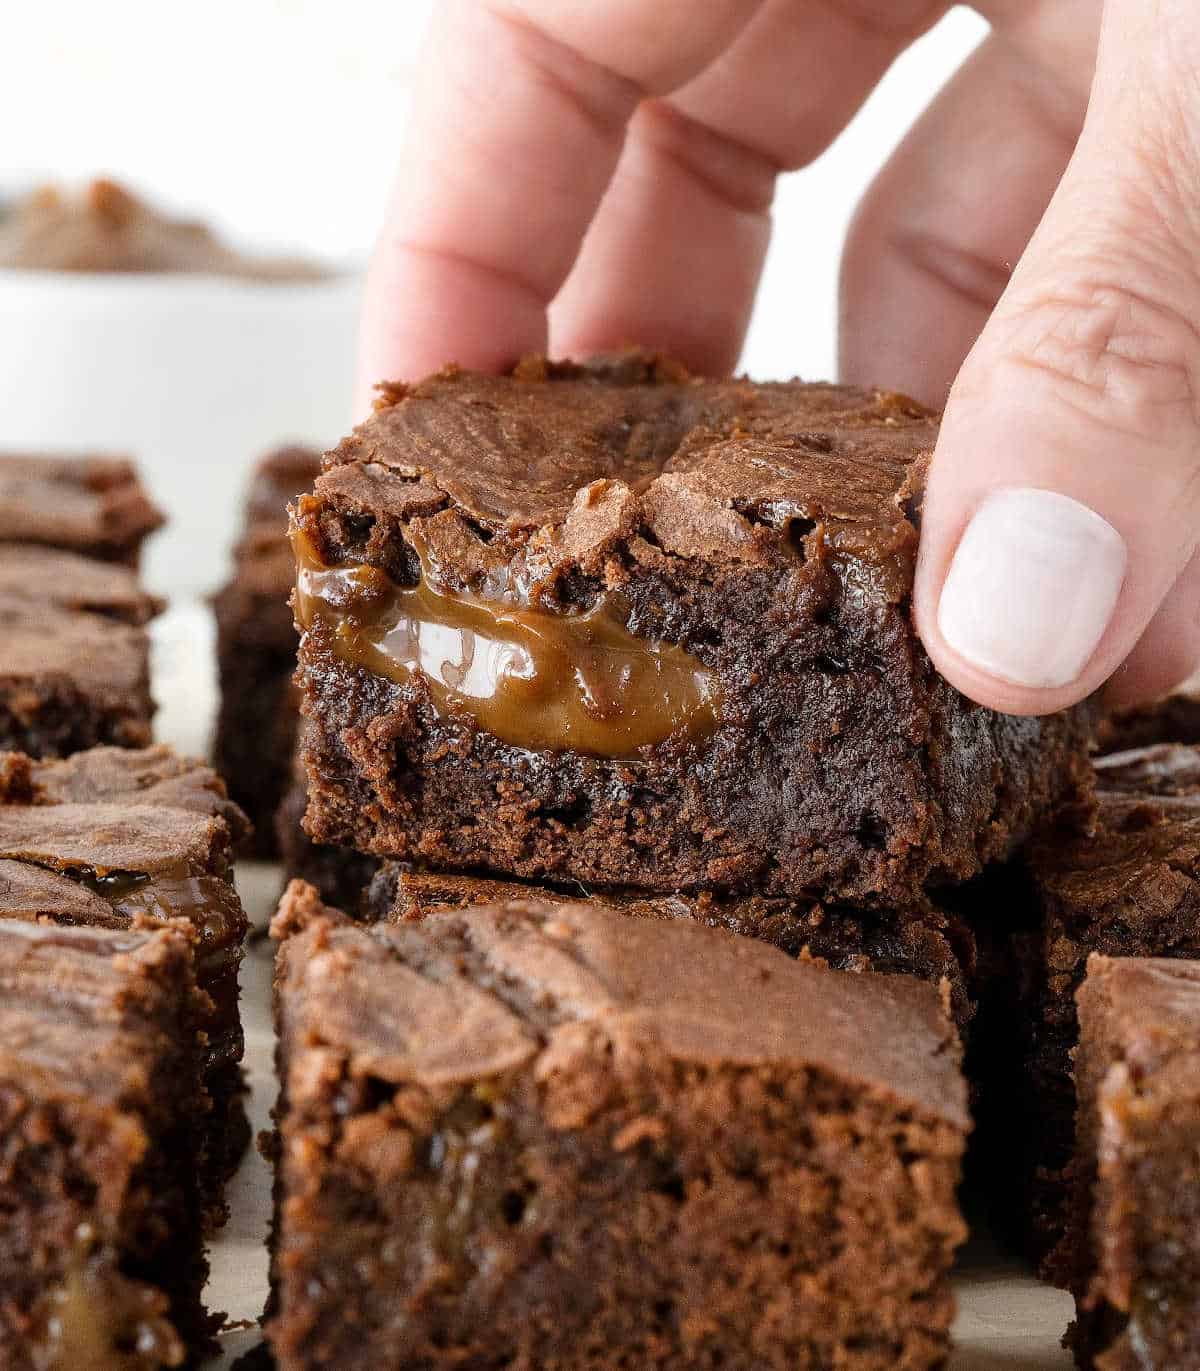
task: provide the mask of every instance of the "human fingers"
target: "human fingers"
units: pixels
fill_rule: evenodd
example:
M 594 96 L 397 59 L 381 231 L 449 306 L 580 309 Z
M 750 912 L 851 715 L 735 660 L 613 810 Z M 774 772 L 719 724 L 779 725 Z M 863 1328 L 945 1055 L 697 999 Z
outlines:
M 628 121 L 641 100 L 682 86 L 727 46 L 755 13 L 762 0 L 713 0 L 699 7 L 681 0 L 581 0 L 567 7 L 550 0 L 450 0 L 436 9 L 404 138 L 396 189 L 367 280 L 360 340 L 359 407 L 376 380 L 421 375 L 451 359 L 490 370 L 546 345 L 546 306 L 565 279 L 618 159 Z
M 1100 686 L 1133 651 L 1196 551 L 1200 511 L 1200 164 L 1194 73 L 1200 69 L 1200 14 L 1189 0 L 1110 0 L 1105 11 L 1091 105 L 1077 149 L 1049 209 L 951 392 L 926 494 L 914 608 L 924 643 L 940 672 L 974 700 L 1013 713 L 1040 714 L 1072 704 Z
M 631 124 L 619 164 L 570 276 L 551 308 L 551 341 L 554 352 L 581 356 L 634 340 L 665 347 L 702 372 L 729 371 L 739 354 L 769 239 L 769 211 L 778 173 L 804 166 L 824 150 L 848 122 L 896 56 L 944 12 L 943 0 L 767 0 L 732 43 L 691 81 L 665 98 L 643 102 Z

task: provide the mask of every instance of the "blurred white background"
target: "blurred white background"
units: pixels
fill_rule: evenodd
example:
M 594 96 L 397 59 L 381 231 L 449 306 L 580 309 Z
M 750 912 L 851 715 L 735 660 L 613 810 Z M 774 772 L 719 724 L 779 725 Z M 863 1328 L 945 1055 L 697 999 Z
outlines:
M 12 9 L 0 55 L 0 193 L 52 176 L 79 179 L 103 169 L 179 208 L 208 217 L 244 242 L 309 250 L 342 262 L 362 262 L 369 250 L 385 197 L 394 148 L 404 116 L 409 78 L 432 0 L 213 0 L 198 8 L 146 0 L 42 0 Z M 844 229 L 858 196 L 925 103 L 981 37 L 985 26 L 975 14 L 960 7 L 900 60 L 850 129 L 815 166 L 785 181 L 779 194 L 776 238 L 745 358 L 746 368 L 761 376 L 830 375 L 834 365 L 836 268 Z
M 93 448 L 133 451 L 172 518 L 171 529 L 153 543 L 147 572 L 154 587 L 179 596 L 214 586 L 239 517 L 238 489 L 254 456 L 289 437 L 328 446 L 349 423 L 357 281 L 379 224 L 423 31 L 435 0 L 212 0 L 200 8 L 146 0 L 41 0 L 8 10 L 0 59 L 0 200 L 46 181 L 84 182 L 97 174 L 112 175 L 171 210 L 206 219 L 241 246 L 312 253 L 350 272 L 332 289 L 292 292 L 183 278 L 88 278 L 0 271 L 0 448 Z M 775 238 L 742 364 L 756 377 L 827 376 L 835 371 L 837 267 L 844 230 L 863 190 L 916 116 L 986 31 L 982 19 L 961 6 L 900 59 L 852 125 L 817 164 L 781 183 Z

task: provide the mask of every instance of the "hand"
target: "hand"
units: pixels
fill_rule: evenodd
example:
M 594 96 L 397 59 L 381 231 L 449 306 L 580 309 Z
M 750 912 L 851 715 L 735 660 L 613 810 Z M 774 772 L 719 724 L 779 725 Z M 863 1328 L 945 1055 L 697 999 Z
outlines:
M 922 118 L 866 197 L 851 232 L 843 265 L 841 358 L 845 379 L 911 391 L 947 409 L 926 495 L 914 607 L 918 628 L 937 669 L 973 699 L 1013 713 L 1042 713 L 1069 705 L 1105 683 L 1117 704 L 1163 692 L 1200 662 L 1200 6 L 1192 0 L 981 0 L 994 31 Z M 769 209 L 778 173 L 806 165 L 834 139 L 897 55 L 948 8 L 941 0 L 444 0 L 437 10 L 406 135 L 395 197 L 370 273 L 362 336 L 362 382 L 420 375 L 450 361 L 495 370 L 532 350 L 575 356 L 633 340 L 667 348 L 702 372 L 729 370 L 739 352 L 769 237 Z

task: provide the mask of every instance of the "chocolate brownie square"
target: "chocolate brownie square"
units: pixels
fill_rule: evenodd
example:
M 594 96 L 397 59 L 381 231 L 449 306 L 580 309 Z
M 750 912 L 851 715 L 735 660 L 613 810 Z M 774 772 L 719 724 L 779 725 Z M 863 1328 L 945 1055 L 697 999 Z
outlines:
M 238 1005 L 238 977 L 247 922 L 232 882 L 231 853 L 245 829 L 245 820 L 225 796 L 221 784 L 209 769 L 156 747 L 140 754 L 105 748 L 60 762 L 34 762 L 19 754 L 0 755 L 0 920 L 48 918 L 62 924 L 123 930 L 146 918 L 160 923 L 182 918 L 196 930 L 196 978 L 206 996 L 204 1082 L 212 1101 L 203 1153 L 205 1190 L 214 1223 L 222 1216 L 221 1187 L 249 1140 L 240 1064 L 244 1045 Z
M 56 757 L 105 743 L 139 748 L 151 742 L 154 705 L 150 692 L 149 641 L 146 629 L 97 614 L 60 608 L 45 598 L 0 593 L 0 639 L 4 645 L 0 658 L 0 749 L 23 751 L 33 756 Z
M 1019 1207 L 1030 1218 L 1029 1246 L 1033 1256 L 1045 1256 L 1045 1274 L 1062 1285 L 1070 1282 L 1073 1259 L 1070 1242 L 1063 1242 L 1075 1140 L 1075 1085 L 1072 1061 L 1079 1034 L 1075 1000 L 1091 953 L 1111 957 L 1200 958 L 1200 759 L 1194 749 L 1179 746 L 1120 754 L 1098 765 L 1098 817 L 1093 832 L 1080 834 L 1050 829 L 1035 842 L 1029 858 L 1033 920 L 1029 928 L 1008 939 L 1012 957 L 1007 979 L 997 978 L 996 1006 L 983 1008 L 984 1035 L 1004 1042 L 997 1056 L 1007 1080 L 983 1083 L 1002 1104 L 1005 1150 L 1018 1164 L 1025 1192 Z
M 737 890 L 904 907 L 930 885 L 965 879 L 1021 842 L 1044 811 L 1085 785 L 1090 707 L 1035 720 L 980 709 L 941 680 L 921 648 L 910 614 L 922 466 L 937 438 L 937 418 L 899 395 L 825 385 L 697 381 L 663 360 L 636 353 L 583 366 L 528 361 L 503 378 L 449 369 L 412 387 L 391 386 L 379 411 L 326 457 L 324 475 L 293 510 L 304 700 L 311 837 L 446 870 L 487 870 L 523 878 L 658 891 Z
M 657 895 L 625 890 L 571 895 L 572 902 L 609 908 L 634 918 L 692 921 L 767 942 L 789 954 L 821 961 L 835 970 L 909 975 L 945 987 L 953 1019 L 964 1036 L 973 1016 L 974 936 L 963 919 L 930 906 L 903 916 L 825 906 L 813 900 L 755 896 Z M 369 921 L 408 922 L 440 911 L 501 903 L 515 899 L 549 899 L 554 894 L 540 888 L 492 879 L 415 871 L 400 863 L 384 862 L 365 890 L 348 906 Z
M 1075 1173 L 1077 1264 L 1074 1283 L 1079 1316 L 1072 1337 L 1079 1366 L 1104 1371 L 1182 1370 L 1200 1365 L 1200 962 L 1092 957 L 1078 997 L 1080 1040 L 1076 1061 L 1079 1095 L 1078 1149 Z
M 273 1311 L 266 1328 L 280 1371 L 322 1367 L 562 1367 L 925 1368 L 943 1364 L 954 1302 L 945 1277 L 964 1230 L 954 1195 L 968 1121 L 955 1032 L 934 989 L 910 978 L 848 976 L 700 924 L 636 920 L 596 906 L 515 901 L 399 924 L 355 925 L 322 907 L 311 888 L 295 882 L 280 905 L 276 989 L 281 1079 Z
M 235 550 L 233 576 L 214 598 L 221 700 L 214 743 L 215 761 L 235 797 L 255 825 L 255 855 L 266 858 L 277 854 L 274 816 L 290 782 L 299 711 L 292 683 L 296 662 L 297 636 L 289 603 L 296 573 L 287 534 L 287 502 L 311 486 L 320 470 L 319 454 L 306 448 L 286 447 L 268 455 L 256 468 L 249 491 L 242 536 Z
M 165 607 L 162 600 L 146 592 L 134 571 L 118 564 L 106 563 L 68 551 L 28 544 L 0 542 L 0 600 L 19 599 L 52 606 L 63 611 L 89 613 L 135 626 L 144 626 Z
M 196 1170 L 206 1102 L 200 1080 L 200 996 L 196 990 L 188 937 L 175 930 L 113 931 L 0 921 L 0 1364 L 8 1371 L 87 1371 L 114 1368 L 178 1367 L 213 1350 L 216 1319 L 206 1314 L 200 1298 L 206 1275 Z
M 55 456 L 0 454 L 0 541 L 48 545 L 137 568 L 144 539 L 164 523 L 164 516 L 152 503 L 139 478 L 135 466 L 127 459 L 97 456 Z
M 0 629 L 5 645 L 0 657 L 0 747 L 52 758 L 101 744 L 141 747 L 150 741 L 154 705 L 150 694 L 149 641 L 144 626 L 162 607 L 162 602 L 144 592 L 132 570 L 54 548 L 0 542 Z

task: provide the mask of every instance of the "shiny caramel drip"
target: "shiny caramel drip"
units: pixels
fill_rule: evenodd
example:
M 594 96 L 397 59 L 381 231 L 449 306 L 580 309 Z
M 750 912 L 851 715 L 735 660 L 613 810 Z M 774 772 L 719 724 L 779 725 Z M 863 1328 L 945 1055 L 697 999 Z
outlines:
M 232 1050 L 240 1056 L 240 1028 L 237 1011 L 239 966 L 245 918 L 233 885 L 213 874 L 193 874 L 184 860 L 153 874 L 46 860 L 32 863 L 54 871 L 98 894 L 108 903 L 119 920 L 133 922 L 140 916 L 159 922 L 184 919 L 196 933 L 194 952 L 197 980 L 213 1002 L 212 1018 L 206 1025 L 208 1043 L 206 1053 L 208 1062 L 220 1060 Z
M 48 859 L 35 863 L 71 879 L 103 898 L 120 918 L 132 920 L 141 915 L 159 922 L 181 919 L 190 922 L 198 936 L 197 955 L 202 965 L 209 955 L 223 951 L 229 941 L 229 930 L 238 928 L 242 916 L 235 891 L 228 882 L 207 873 L 193 874 L 185 861 L 181 861 L 153 875 L 140 871 L 110 869 Z
M 151 1371 L 182 1366 L 186 1359 L 186 1349 L 167 1316 L 168 1300 L 162 1292 L 123 1277 L 113 1264 L 89 1253 L 89 1242 L 79 1242 L 61 1282 L 50 1291 L 34 1312 L 30 1349 L 34 1371 Z
M 609 594 L 588 611 L 556 613 L 530 607 L 527 596 L 514 592 L 492 599 L 441 588 L 425 555 L 419 585 L 399 587 L 381 569 L 365 564 L 328 567 L 302 531 L 294 536 L 298 567 L 296 613 L 303 630 L 322 623 L 330 632 L 333 651 L 343 660 L 403 685 L 420 673 L 439 712 L 467 712 L 481 728 L 509 744 L 531 750 L 568 750 L 612 759 L 629 759 L 675 735 L 702 736 L 716 728 L 721 695 L 715 675 L 678 645 L 638 638 L 626 626 L 627 609 L 619 595 Z

